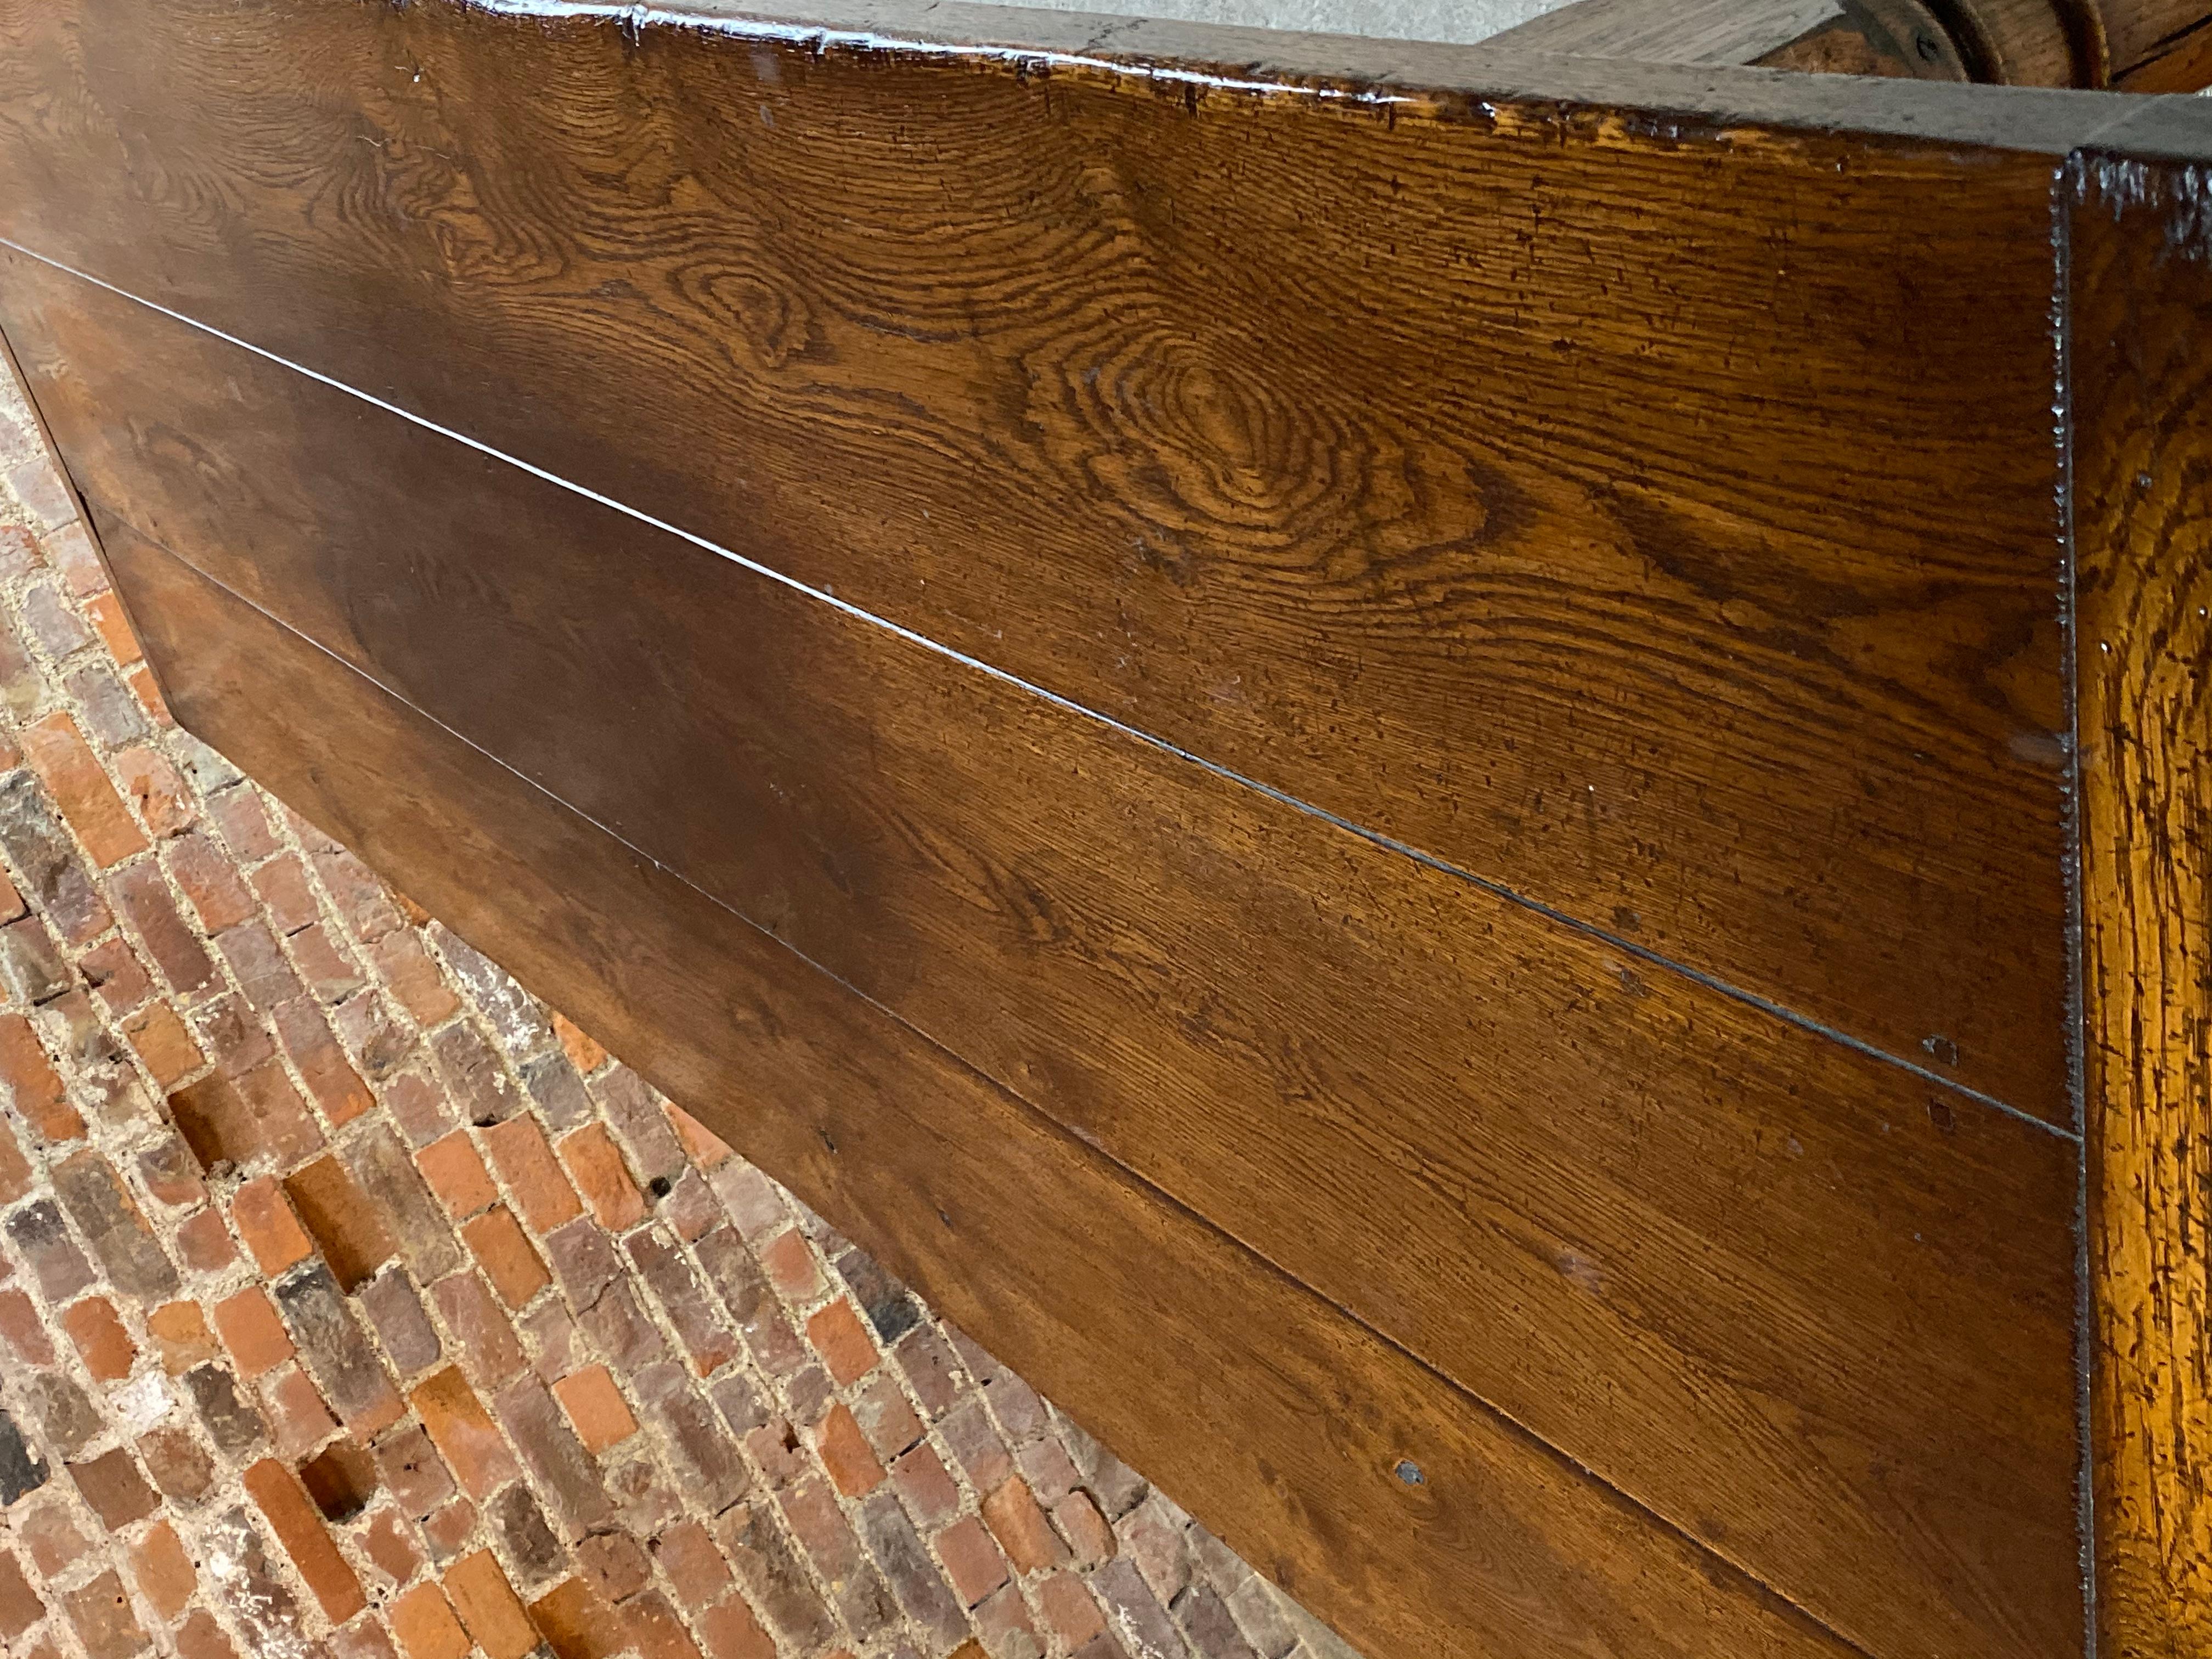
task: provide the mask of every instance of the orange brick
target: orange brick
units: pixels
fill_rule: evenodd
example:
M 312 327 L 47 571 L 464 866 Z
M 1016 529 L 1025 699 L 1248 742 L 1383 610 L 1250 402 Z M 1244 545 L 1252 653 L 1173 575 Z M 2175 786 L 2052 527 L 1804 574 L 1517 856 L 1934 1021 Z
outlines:
M 1026 1574 L 1065 1563 L 1069 1558 L 1067 1550 L 1053 1529 L 1025 1480 L 1018 1475 L 1010 1478 L 981 1502 L 982 1516 L 1018 1573 Z
M 293 1358 L 295 1346 L 264 1291 L 258 1285 L 251 1285 L 216 1304 L 212 1310 L 216 1326 L 235 1359 L 241 1376 L 248 1381 L 258 1378 Z
M 21 731 L 21 744 L 27 761 L 40 775 L 97 866 L 104 870 L 144 849 L 149 844 L 101 765 L 85 742 L 72 716 L 58 710 Z
M 530 1606 L 531 1619 L 558 1659 L 603 1659 L 630 1645 L 630 1639 L 612 1609 L 581 1580 L 572 1577 Z
M 877 1350 L 849 1301 L 842 1297 L 823 1308 L 807 1321 L 806 1336 L 840 1387 L 848 1386 L 867 1373 L 877 1361 Z
M 449 1365 L 414 1389 L 410 1397 L 432 1440 L 469 1497 L 480 1501 L 519 1472 L 513 1455 L 458 1368 Z
M 863 1497 L 884 1480 L 884 1471 L 847 1406 L 841 1402 L 832 1405 L 817 1431 L 817 1448 L 822 1462 L 840 1491 L 851 1498 Z
M 553 1028 L 566 1054 L 578 1072 L 587 1076 L 605 1061 L 608 1054 L 602 1046 L 556 1012 L 552 1016 Z
M 421 1173 L 452 1216 L 458 1220 L 488 1208 L 498 1200 L 498 1192 L 466 1130 L 457 1130 L 423 1147 L 416 1156 Z
M 550 1273 L 512 1212 L 503 1204 L 461 1224 L 461 1234 L 499 1294 L 510 1308 L 519 1310 L 527 1304 L 550 1281 Z
M 264 1458 L 246 1471 L 242 1480 L 329 1619 L 341 1624 L 365 1607 L 367 1598 L 353 1570 L 338 1550 L 319 1512 L 292 1473 L 274 1458 Z
M 147 829 L 158 837 L 179 834 L 193 822 L 195 812 L 190 791 L 166 757 L 147 745 L 138 744 L 119 751 L 111 760 L 109 770 L 128 796 Z
M 148 716 L 164 727 L 173 726 L 174 722 L 149 666 L 141 664 L 130 670 L 125 678 Z
M 111 1303 L 104 1297 L 95 1295 L 82 1298 L 63 1311 L 60 1320 L 93 1376 L 100 1381 L 117 1381 L 129 1376 L 137 1351 Z
M 163 1091 L 169 1090 L 204 1063 L 204 1056 L 173 1008 L 167 1002 L 155 1001 L 123 1021 L 123 1028 L 132 1046 Z
M 62 1142 L 82 1137 L 84 1121 L 67 1102 L 62 1080 L 48 1060 L 34 1030 L 22 1015 L 0 1015 L 0 1081 L 7 1084 L 17 1109 L 46 1142 Z
M 220 1357 L 203 1310 L 196 1302 L 179 1300 L 159 1308 L 148 1317 L 148 1330 L 160 1348 L 164 1371 L 172 1376 L 180 1375 L 202 1363 Z
M 593 1364 L 559 1379 L 552 1387 L 584 1443 L 595 1455 L 628 1438 L 638 1427 L 634 1417 L 605 1364 Z
M 439 1585 L 428 1581 L 393 1599 L 386 1609 L 388 1625 L 410 1659 L 463 1659 L 473 1645 Z
M 298 1218 L 324 1256 L 342 1292 L 349 1294 L 397 1253 L 397 1245 L 380 1211 L 365 1194 L 346 1165 L 334 1155 L 326 1154 L 283 1178 L 283 1189 Z
M 493 1159 L 531 1230 L 541 1236 L 582 1213 L 582 1207 L 533 1118 L 520 1115 L 485 1129 L 484 1138 Z
M 538 1646 L 539 1637 L 495 1558 L 487 1550 L 480 1550 L 455 1562 L 445 1576 L 445 1588 L 455 1612 L 487 1659 L 520 1659 Z
M 119 666 L 125 667 L 143 660 L 143 651 L 115 594 L 110 591 L 99 593 L 85 602 L 85 608 L 108 650 Z
M 280 1183 L 272 1177 L 264 1176 L 241 1185 L 234 1197 L 231 1217 L 264 1274 L 272 1278 L 313 1254 L 313 1243 L 294 1212 Z
M 732 1148 L 688 1112 L 671 1103 L 665 1105 L 665 1113 L 689 1158 L 702 1170 L 710 1171 L 734 1155 Z
M 171 1523 L 165 1518 L 153 1526 L 131 1549 L 132 1573 L 141 1592 L 165 1621 L 174 1620 L 191 1598 L 197 1582 L 194 1570 Z
M 599 1224 L 610 1232 L 622 1232 L 635 1225 L 645 1214 L 645 1204 L 606 1126 L 594 1122 L 566 1137 L 560 1144 L 561 1158 Z
M 760 1250 L 759 1258 L 776 1290 L 793 1304 L 803 1305 L 819 1297 L 825 1287 L 817 1260 L 802 1230 L 793 1226 L 778 1236 Z

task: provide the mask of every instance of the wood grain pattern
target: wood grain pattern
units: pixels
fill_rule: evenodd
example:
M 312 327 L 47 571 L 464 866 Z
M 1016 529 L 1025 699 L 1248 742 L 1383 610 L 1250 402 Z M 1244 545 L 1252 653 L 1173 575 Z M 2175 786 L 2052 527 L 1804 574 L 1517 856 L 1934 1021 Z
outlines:
M 2081 1629 L 2073 1581 L 2072 1145 L 1677 976 L 266 361 L 12 254 L 0 259 L 0 300 L 46 411 L 95 510 L 147 532 L 745 916 L 1857 1642 L 1899 1653 L 1937 1631 L 1948 1653 L 2052 1653 Z
M 1360 75 L 1311 68 L 1312 43 L 1024 18 L 1067 52 L 921 52 L 884 37 L 918 16 L 957 29 L 958 9 L 875 9 L 872 41 L 649 28 L 635 46 L 612 21 L 301 0 L 0 0 L 0 233 L 469 433 L 1195 752 L 2054 1121 L 2063 1121 L 2060 701 L 2048 374 L 2050 157 L 2094 121 L 2074 102 L 1920 102 L 1942 88 L 1826 91 L 1557 60 L 1534 82 L 1476 52 L 1436 51 L 1415 80 L 1384 42 L 1341 48 Z M 1239 79 L 1156 70 L 1158 40 Z M 1655 88 L 1644 109 L 1545 91 Z M 1765 124 L 1696 113 L 1724 95 Z
M 599 1030 L 711 1127 L 766 1164 L 995 1352 L 1148 1468 L 1238 1548 L 1376 1656 L 1842 1659 L 1852 1650 L 1173 1206 L 769 939 L 312 647 L 132 536 L 115 533 L 106 550 L 179 716 L 513 969 L 537 993 Z M 1393 1474 L 1409 1457 L 1425 1478 L 1411 1486 Z
M 2108 153 L 2082 158 L 2072 170 L 2069 283 L 2075 448 L 2091 1271 L 2099 1650 L 2111 1659 L 2187 1659 L 2212 1651 L 2212 1288 L 2204 1228 L 2212 1168 L 2212 221 L 2206 213 L 2212 122 L 2198 115 L 2192 161 Z

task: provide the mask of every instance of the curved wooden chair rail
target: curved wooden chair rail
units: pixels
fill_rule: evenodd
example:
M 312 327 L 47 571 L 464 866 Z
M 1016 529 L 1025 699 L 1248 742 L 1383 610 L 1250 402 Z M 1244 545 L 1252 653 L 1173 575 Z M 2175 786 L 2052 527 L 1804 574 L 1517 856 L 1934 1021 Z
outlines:
M 1572 57 L 1571 14 L 1497 46 L 1437 48 L 884 0 L 830 23 L 737 7 L 361 0 L 0 0 L 0 319 L 177 716 L 603 1039 L 1066 1407 L 1376 1659 L 2197 1659 L 2212 1653 L 2212 1382 L 2208 1382 L 2212 730 L 2212 103 Z M 1852 0 L 1863 40 L 1942 23 L 1946 74 L 2094 86 L 2179 76 L 2203 31 L 2168 11 Z M 1821 40 L 1817 6 L 1758 58 Z
M 2212 83 L 2212 9 L 2201 0 L 1579 0 L 1495 38 L 1496 44 L 1627 60 L 1729 64 L 2029 86 L 2112 88 L 2146 93 L 2195 92 Z

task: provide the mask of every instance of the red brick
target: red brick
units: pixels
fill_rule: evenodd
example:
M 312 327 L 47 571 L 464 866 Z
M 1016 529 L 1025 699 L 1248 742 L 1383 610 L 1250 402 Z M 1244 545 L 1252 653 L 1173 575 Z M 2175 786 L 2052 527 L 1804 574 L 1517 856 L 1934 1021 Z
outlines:
M 143 942 L 146 951 L 173 990 L 183 994 L 199 990 L 216 977 L 214 964 L 201 939 L 179 917 L 168 888 L 153 861 L 135 863 L 116 872 L 109 879 L 112 893 Z
M 631 1638 L 641 1659 L 702 1659 L 697 1646 L 663 1595 L 657 1589 L 647 1589 L 622 1609 Z
M 1009 1583 L 973 1610 L 972 1617 L 987 1651 L 1036 1650 L 1035 1627 L 1018 1585 Z
M 570 1577 L 529 1607 L 531 1618 L 557 1659 L 605 1659 L 629 1645 L 630 1639 L 613 1610 L 581 1580 Z
M 32 1169 L 23 1154 L 15 1133 L 4 1121 L 0 1121 L 0 1206 L 12 1203 L 30 1190 L 33 1179 Z
M 386 1610 L 390 1628 L 410 1659 L 461 1659 L 471 1650 L 471 1641 L 455 1615 L 442 1589 L 434 1583 L 424 1583 L 395 1598 Z
M 827 1288 L 817 1258 L 802 1230 L 793 1226 L 777 1236 L 759 1250 L 759 1259 L 778 1291 L 794 1304 L 805 1305 L 818 1298 Z
M 653 1552 L 664 1573 L 685 1606 L 694 1609 L 720 1599 L 732 1583 L 728 1565 L 708 1531 L 696 1520 L 686 1519 L 665 1529 L 653 1542 Z
M 506 1382 L 524 1366 L 527 1359 L 510 1320 L 478 1273 L 465 1269 L 437 1281 L 432 1287 L 434 1298 L 478 1381 L 493 1387 Z
M 575 1547 L 574 1562 L 588 1585 L 606 1601 L 619 1602 L 637 1593 L 650 1581 L 653 1566 L 635 1538 L 626 1532 L 618 1530 L 588 1535 Z
M 282 1186 L 272 1177 L 264 1177 L 243 1184 L 234 1196 L 231 1215 L 239 1232 L 264 1275 L 272 1278 L 313 1255 L 313 1244 L 297 1218 Z
M 890 1368 L 883 1368 L 871 1379 L 854 1401 L 854 1416 L 878 1457 L 895 1458 L 921 1440 L 927 1431 Z
M 731 1146 L 683 1109 L 671 1103 L 665 1104 L 665 1112 L 688 1158 L 701 1170 L 710 1171 L 735 1155 Z
M 108 652 L 119 666 L 126 667 L 143 659 L 143 652 L 116 596 L 112 591 L 99 593 L 86 601 L 84 606 Z
M 69 1464 L 69 1471 L 80 1492 L 109 1531 L 117 1531 L 155 1512 L 160 1501 L 127 1449 L 118 1447 L 88 1462 Z
M 165 1519 L 151 1527 L 131 1549 L 132 1575 L 141 1592 L 165 1622 L 174 1620 L 190 1600 L 197 1583 L 195 1571 L 172 1525 Z
M 502 1204 L 463 1224 L 460 1232 L 497 1292 L 510 1308 L 519 1309 L 527 1304 L 550 1280 L 550 1272 L 511 1212 Z
M 302 859 L 297 854 L 287 853 L 257 869 L 250 878 L 278 933 L 289 935 L 317 921 L 319 913 Z
M 1027 1574 L 1066 1563 L 1069 1553 L 1050 1525 L 1025 1480 L 1016 1475 L 984 1498 L 981 1506 L 982 1516 L 1019 1574 Z
M 236 1651 L 211 1614 L 204 1609 L 194 1611 L 176 1631 L 176 1644 L 180 1659 L 237 1659 Z
M 92 1295 L 72 1304 L 60 1314 L 61 1322 L 94 1379 L 105 1382 L 118 1381 L 129 1375 L 137 1355 L 136 1346 L 107 1298 Z
M 128 940 L 118 935 L 107 939 L 79 959 L 78 968 L 112 1013 L 122 1014 L 139 1006 L 152 993 L 152 981 Z
M 313 1380 L 297 1365 L 288 1367 L 268 1386 L 266 1393 L 276 1446 L 286 1456 L 298 1461 L 324 1443 L 338 1428 L 337 1421 Z
M 362 988 L 366 982 L 357 964 L 337 946 L 331 930 L 317 921 L 290 937 L 290 943 L 300 975 L 304 977 L 316 999 L 325 1004 L 336 1003 Z
M 1106 1629 L 1103 1615 L 1096 1599 L 1081 1579 L 1073 1573 L 1060 1572 L 1043 1581 L 1036 1589 L 1036 1600 L 1046 1624 L 1059 1638 L 1062 1650 L 1073 1653 Z
M 153 1429 L 137 1441 L 137 1451 L 152 1481 L 167 1498 L 188 1503 L 197 1501 L 206 1491 L 213 1478 L 213 1466 L 206 1452 L 188 1431 L 173 1424 Z
M 834 1403 L 816 1431 L 817 1453 L 830 1476 L 845 1497 L 859 1498 L 874 1489 L 884 1479 L 884 1470 L 867 1443 L 852 1413 L 842 1402 Z
M 341 1127 L 374 1107 L 374 1097 L 343 1049 L 315 1000 L 303 996 L 280 1006 L 271 1017 L 286 1050 L 332 1127 Z
M 232 969 L 247 1001 L 265 1015 L 285 1002 L 306 994 L 298 975 L 268 927 L 257 915 L 218 933 L 214 940 Z
M 445 1575 L 444 1586 L 455 1612 L 487 1659 L 520 1659 L 538 1644 L 538 1636 L 526 1612 L 495 1557 L 487 1550 L 480 1550 L 453 1563 Z
M 105 869 L 144 849 L 149 843 L 69 713 L 58 711 L 23 729 L 20 738 L 26 759 L 43 781 L 97 866 Z
M 607 1127 L 595 1121 L 563 1138 L 559 1149 L 562 1163 L 600 1225 L 610 1232 L 620 1233 L 636 1224 L 646 1214 L 646 1206 Z
M 201 1364 L 218 1358 L 220 1355 L 203 1311 L 196 1302 L 180 1300 L 167 1304 L 152 1312 L 148 1318 L 148 1330 L 159 1349 L 166 1374 L 177 1376 Z
M 387 1504 L 373 1515 L 361 1530 L 362 1548 L 379 1571 L 396 1585 L 407 1583 L 422 1566 L 422 1555 L 414 1542 L 410 1528 L 398 1510 Z
M 514 1456 L 459 1369 L 449 1365 L 417 1387 L 410 1396 L 426 1430 L 465 1492 L 479 1501 L 518 1473 Z
M 366 1605 L 366 1597 L 356 1575 L 337 1548 L 316 1507 L 293 1474 L 275 1459 L 263 1459 L 245 1471 L 242 1480 L 327 1616 L 335 1623 L 344 1623 Z
M 465 1551 L 475 1534 L 477 1522 L 477 1508 L 465 1497 L 457 1496 L 422 1521 L 423 1533 L 434 1561 L 442 1564 L 451 1560 Z
M 415 931 L 403 927 L 385 933 L 368 945 L 368 954 L 376 971 L 400 1004 L 427 1030 L 439 1025 L 459 1011 L 461 1005 Z
M 44 1615 L 45 1607 L 13 1553 L 0 1547 L 0 1643 L 11 1644 Z
M 533 1232 L 542 1236 L 583 1213 L 581 1205 L 532 1117 L 520 1115 L 489 1127 L 484 1132 L 485 1143 L 522 1216 Z
M 1088 1494 L 1079 1490 L 1069 1493 L 1051 1507 L 1052 1520 L 1072 1551 L 1076 1565 L 1087 1569 L 1109 1559 L 1118 1552 L 1115 1534 Z
M 77 1589 L 64 1592 L 60 1599 L 88 1659 L 126 1659 L 147 1648 L 149 1640 L 138 1624 L 118 1575 L 111 1569 Z
M 186 1219 L 178 1229 L 176 1241 L 179 1255 L 189 1267 L 201 1273 L 214 1273 L 227 1266 L 235 1255 L 231 1238 L 219 1212 L 211 1209 L 198 1212 Z
M 49 1060 L 30 1022 L 20 1014 L 0 1015 L 0 1079 L 10 1091 L 15 1107 L 46 1142 L 63 1142 L 81 1138 L 84 1133 L 84 1121 L 67 1100 L 61 1079 Z
M 117 752 L 111 760 L 109 771 L 131 801 L 146 828 L 157 837 L 173 836 L 187 828 L 197 817 L 190 790 L 167 757 L 146 744 L 137 744 Z
M 270 1372 L 294 1356 L 294 1343 L 261 1286 L 252 1285 L 215 1304 L 212 1310 L 216 1326 L 235 1359 L 240 1376 L 250 1381 Z
M 840 1387 L 848 1387 L 872 1369 L 878 1357 L 876 1347 L 849 1301 L 841 1297 L 813 1315 L 806 1322 L 806 1336 Z
M 969 1516 L 937 1534 L 936 1547 L 952 1585 L 966 1607 L 974 1607 L 1009 1579 L 1008 1563 L 979 1518 Z
M 456 1130 L 422 1148 L 415 1156 L 418 1168 L 450 1215 L 458 1220 L 478 1212 L 498 1201 L 498 1192 L 466 1130 Z
M 247 784 L 223 790 L 208 799 L 209 813 L 234 855 L 242 863 L 252 863 L 277 851 L 280 845 L 271 830 L 257 791 Z
M 205 1063 L 204 1055 L 174 1010 L 165 1002 L 155 1002 L 122 1021 L 124 1032 L 160 1087 L 167 1091 Z
M 330 1646 L 337 1659 L 399 1659 L 392 1639 L 384 1625 L 378 1621 L 378 1612 L 373 1608 L 332 1634 Z
M 627 1439 L 638 1428 L 634 1416 L 605 1364 L 593 1364 L 556 1381 L 552 1387 L 585 1446 L 596 1455 Z
M 218 933 L 248 919 L 255 913 L 252 896 L 229 859 L 204 832 L 194 831 L 176 837 L 163 851 L 164 862 L 209 934 Z
M 326 1155 L 285 1176 L 283 1186 L 298 1219 L 321 1253 L 342 1292 L 349 1294 L 396 1255 L 397 1244 L 378 1207 L 368 1200 L 350 1170 L 336 1156 Z
M 944 1522 L 957 1511 L 960 1500 L 958 1488 L 933 1448 L 925 1441 L 898 1459 L 893 1466 L 892 1474 L 900 1492 L 918 1519 L 927 1526 Z
M 606 1060 L 607 1055 L 604 1048 L 557 1012 L 551 1016 L 552 1026 L 563 1050 L 579 1073 L 588 1076 Z
M 9 1287 L 0 1290 L 0 1334 L 24 1364 L 35 1369 L 52 1365 L 55 1353 L 41 1316 L 28 1296 L 20 1289 Z
M 90 1550 L 90 1544 L 76 1524 L 63 1500 L 57 1497 L 38 1505 L 18 1522 L 18 1539 L 28 1550 L 35 1569 L 50 1581 L 58 1577 Z
M 741 1598 L 732 1595 L 700 1616 L 700 1630 L 710 1659 L 777 1659 L 776 1645 L 763 1629 L 750 1607 Z
M 446 1464 L 422 1429 L 410 1426 L 395 1432 L 376 1446 L 377 1458 L 386 1485 L 407 1516 L 418 1519 L 430 1513 L 453 1492 L 453 1485 Z

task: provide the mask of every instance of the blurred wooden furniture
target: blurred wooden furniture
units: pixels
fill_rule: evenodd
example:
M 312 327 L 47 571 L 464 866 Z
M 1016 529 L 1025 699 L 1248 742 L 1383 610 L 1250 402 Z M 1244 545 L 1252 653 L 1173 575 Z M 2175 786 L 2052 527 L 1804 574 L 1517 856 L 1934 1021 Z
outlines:
M 2033 1658 L 2212 1652 L 2204 1270 L 2206 656 L 2209 109 L 2191 100 L 1754 72 L 883 3 L 846 24 L 549 5 L 513 15 L 439 0 L 0 0 L 0 315 L 179 717 L 596 1033 L 1073 1411 L 1371 1655 Z

